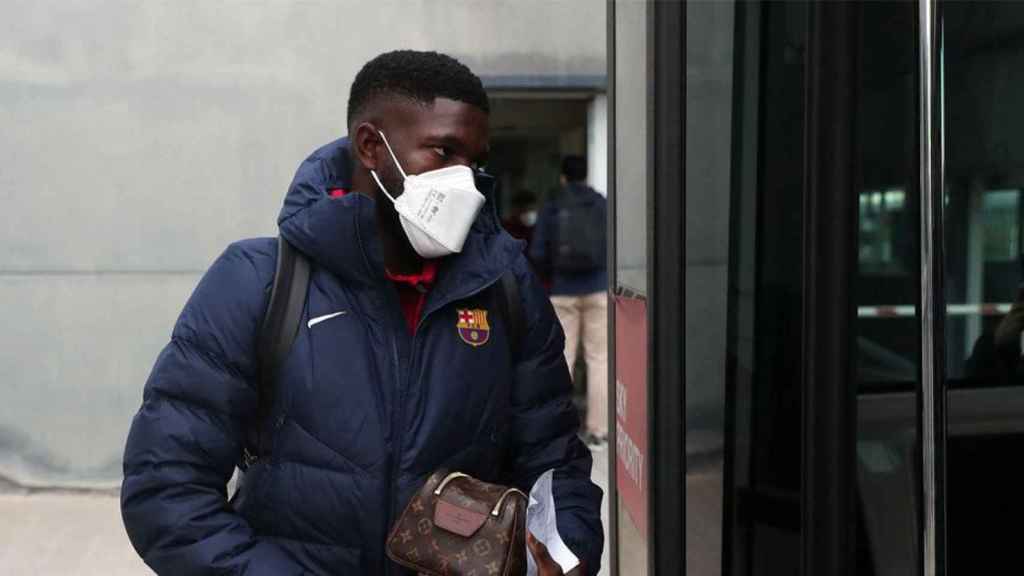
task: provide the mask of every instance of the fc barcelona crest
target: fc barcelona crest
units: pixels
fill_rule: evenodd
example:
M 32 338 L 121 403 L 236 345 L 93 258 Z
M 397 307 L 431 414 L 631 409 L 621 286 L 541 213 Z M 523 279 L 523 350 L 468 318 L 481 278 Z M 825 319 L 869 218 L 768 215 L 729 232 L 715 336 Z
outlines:
M 477 309 L 459 309 L 457 327 L 460 336 L 464 342 L 474 347 L 478 347 L 486 344 L 489 339 L 490 329 L 487 319 L 488 311 Z

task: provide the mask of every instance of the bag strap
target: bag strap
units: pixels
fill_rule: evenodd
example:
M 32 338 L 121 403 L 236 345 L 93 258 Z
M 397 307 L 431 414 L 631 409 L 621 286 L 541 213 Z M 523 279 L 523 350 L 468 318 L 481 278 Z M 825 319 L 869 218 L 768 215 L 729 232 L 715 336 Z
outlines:
M 510 270 L 503 275 L 497 285 L 499 311 L 509 328 L 510 346 L 513 358 L 517 363 L 521 358 L 521 344 L 525 333 L 526 323 L 521 301 L 519 287 L 514 273 Z
M 310 275 L 310 265 L 308 259 L 279 234 L 278 239 L 278 257 L 268 305 L 260 330 L 258 345 L 258 400 L 254 452 L 245 454 L 247 460 L 258 458 L 262 450 L 262 426 L 269 414 L 273 401 L 277 373 L 286 358 L 297 335 L 307 295 Z

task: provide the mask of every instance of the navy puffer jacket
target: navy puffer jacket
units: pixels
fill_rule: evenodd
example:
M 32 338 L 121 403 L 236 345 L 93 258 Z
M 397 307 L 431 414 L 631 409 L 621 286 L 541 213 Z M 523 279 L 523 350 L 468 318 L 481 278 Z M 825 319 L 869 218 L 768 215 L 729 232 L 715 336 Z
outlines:
M 376 230 L 374 201 L 360 193 L 331 198 L 329 190 L 350 187 L 346 139 L 321 147 L 300 166 L 279 218 L 280 233 L 313 261 L 304 317 L 294 345 L 281 370 L 270 416 L 262 423 L 271 452 L 248 469 L 238 495 L 229 502 L 225 491 L 257 411 L 256 344 L 276 263 L 276 240 L 265 238 L 234 242 L 211 266 L 188 301 L 145 386 L 143 403 L 133 421 L 125 452 L 121 510 L 132 544 L 151 568 L 165 575 L 398 575 L 406 572 L 386 559 L 384 545 L 389 526 L 431 472 L 442 466 L 528 490 L 541 473 L 555 467 L 554 493 L 559 528 L 568 545 L 596 573 L 604 540 L 599 515 L 602 492 L 590 480 L 591 454 L 576 436 L 578 424 L 570 399 L 571 383 L 563 355 L 563 334 L 543 289 L 529 270 L 520 245 L 500 229 L 489 201 L 460 254 L 443 260 L 415 336 L 409 335 L 395 288 L 386 277 Z M 513 361 L 508 329 L 496 306 L 494 284 L 510 269 L 518 280 L 526 324 L 518 363 Z M 487 310 L 489 333 L 485 345 L 469 346 L 456 329 L 460 310 Z M 345 312 L 309 326 L 308 320 Z

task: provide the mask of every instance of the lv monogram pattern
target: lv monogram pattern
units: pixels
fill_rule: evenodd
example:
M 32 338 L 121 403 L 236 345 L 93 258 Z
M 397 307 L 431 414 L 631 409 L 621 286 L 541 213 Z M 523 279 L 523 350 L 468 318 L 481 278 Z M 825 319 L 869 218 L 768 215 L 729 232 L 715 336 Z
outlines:
M 485 483 L 472 478 L 459 478 L 446 485 L 441 496 L 435 496 L 434 491 L 447 475 L 447 471 L 439 471 L 430 477 L 410 503 L 394 526 L 387 542 L 388 555 L 395 562 L 429 576 L 521 576 L 526 574 L 525 515 L 527 503 L 521 495 L 511 494 L 504 501 L 498 518 L 490 513 L 505 491 L 506 487 Z M 438 500 L 457 506 L 473 514 L 486 514 L 486 519 L 474 533 L 467 538 L 435 524 L 435 510 Z

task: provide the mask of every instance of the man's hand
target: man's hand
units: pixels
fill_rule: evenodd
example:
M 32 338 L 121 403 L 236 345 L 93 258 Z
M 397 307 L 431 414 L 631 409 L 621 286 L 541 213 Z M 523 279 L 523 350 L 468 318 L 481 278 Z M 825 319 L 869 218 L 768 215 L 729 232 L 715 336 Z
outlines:
M 528 532 L 527 535 L 527 543 L 529 551 L 533 557 L 538 569 L 538 576 L 583 576 L 584 572 L 582 563 L 567 574 L 564 573 L 558 563 L 552 559 L 545 545 L 536 539 L 533 534 Z

